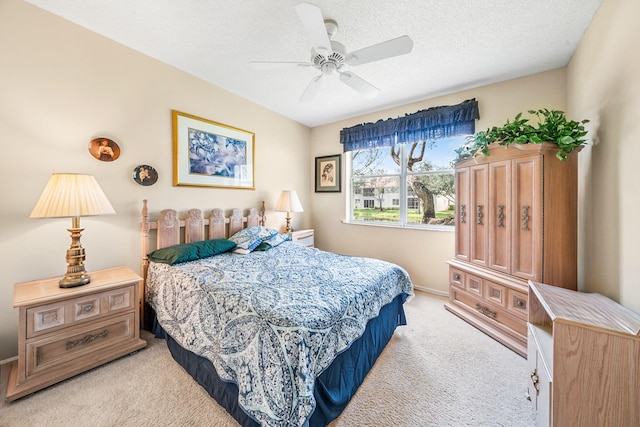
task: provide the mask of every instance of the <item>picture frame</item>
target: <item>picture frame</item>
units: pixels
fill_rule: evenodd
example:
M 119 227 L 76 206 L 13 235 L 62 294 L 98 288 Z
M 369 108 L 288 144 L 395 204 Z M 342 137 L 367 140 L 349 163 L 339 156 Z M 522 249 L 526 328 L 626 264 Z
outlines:
M 315 158 L 315 192 L 341 192 L 341 157 L 340 153 L 335 155 L 323 156 Z
M 210 120 L 174 110 L 172 109 L 173 138 L 174 186 L 192 186 L 255 190 L 254 167 L 255 137 L 254 133 Z

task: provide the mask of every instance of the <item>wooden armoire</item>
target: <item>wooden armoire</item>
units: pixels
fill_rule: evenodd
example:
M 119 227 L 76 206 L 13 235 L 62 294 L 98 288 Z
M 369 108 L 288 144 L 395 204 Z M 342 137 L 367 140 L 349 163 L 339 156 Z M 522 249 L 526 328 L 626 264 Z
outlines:
M 575 290 L 577 286 L 577 189 L 578 151 L 571 152 L 566 162 L 556 158 L 557 146 L 551 143 L 502 146 L 491 143 L 488 156 L 479 156 L 458 162 L 455 171 L 456 198 L 455 211 L 455 257 L 449 261 L 449 301 L 444 305 L 447 309 L 521 355 L 527 356 L 528 280 Z

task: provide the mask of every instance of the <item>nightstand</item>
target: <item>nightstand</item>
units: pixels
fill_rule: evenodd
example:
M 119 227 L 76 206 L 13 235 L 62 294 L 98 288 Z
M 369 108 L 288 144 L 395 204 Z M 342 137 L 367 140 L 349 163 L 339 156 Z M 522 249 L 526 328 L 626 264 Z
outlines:
M 142 301 L 142 278 L 126 266 L 90 272 L 92 282 L 83 286 L 63 289 L 58 286 L 59 277 L 14 284 L 14 307 L 19 308 L 18 360 L 11 364 L 6 395 L 7 400 L 14 400 L 125 355 L 145 347 L 147 342 L 140 338 L 140 309 Z
M 309 247 L 314 247 L 314 229 L 308 229 L 304 230 L 292 231 L 291 236 L 293 242 L 299 244 Z

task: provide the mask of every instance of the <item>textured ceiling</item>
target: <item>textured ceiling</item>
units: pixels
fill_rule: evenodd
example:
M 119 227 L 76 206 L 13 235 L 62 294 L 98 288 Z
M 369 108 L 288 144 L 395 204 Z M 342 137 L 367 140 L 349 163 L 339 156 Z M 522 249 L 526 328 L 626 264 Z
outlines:
M 309 82 L 320 72 L 314 68 L 275 70 L 261 70 L 250 67 L 249 61 L 280 61 L 309 62 L 311 44 L 294 7 L 301 0 L 174 0 L 26 0 L 33 4 L 292 119 L 311 127 L 395 106 L 565 66 L 569 61 L 602 0 L 395 0 L 307 0 L 321 8 L 324 18 L 335 20 L 340 28 L 333 39 L 345 45 L 348 52 L 404 35 L 410 36 L 414 43 L 413 51 L 408 54 L 368 64 L 344 67 L 379 88 L 381 93 L 374 99 L 366 99 L 336 79 L 326 81 L 312 102 L 300 102 L 299 98 Z

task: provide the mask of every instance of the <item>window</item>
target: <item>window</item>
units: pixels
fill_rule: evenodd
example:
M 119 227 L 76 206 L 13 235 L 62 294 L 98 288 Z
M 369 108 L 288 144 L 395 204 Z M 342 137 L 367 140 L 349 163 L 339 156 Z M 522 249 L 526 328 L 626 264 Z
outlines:
M 348 171 L 350 187 L 350 199 L 351 221 L 368 223 L 389 224 L 404 226 L 453 226 L 453 207 L 455 203 L 454 174 L 452 163 L 456 156 L 455 149 L 464 143 L 465 135 L 431 142 L 420 142 L 408 144 L 397 144 L 393 146 L 351 151 Z

